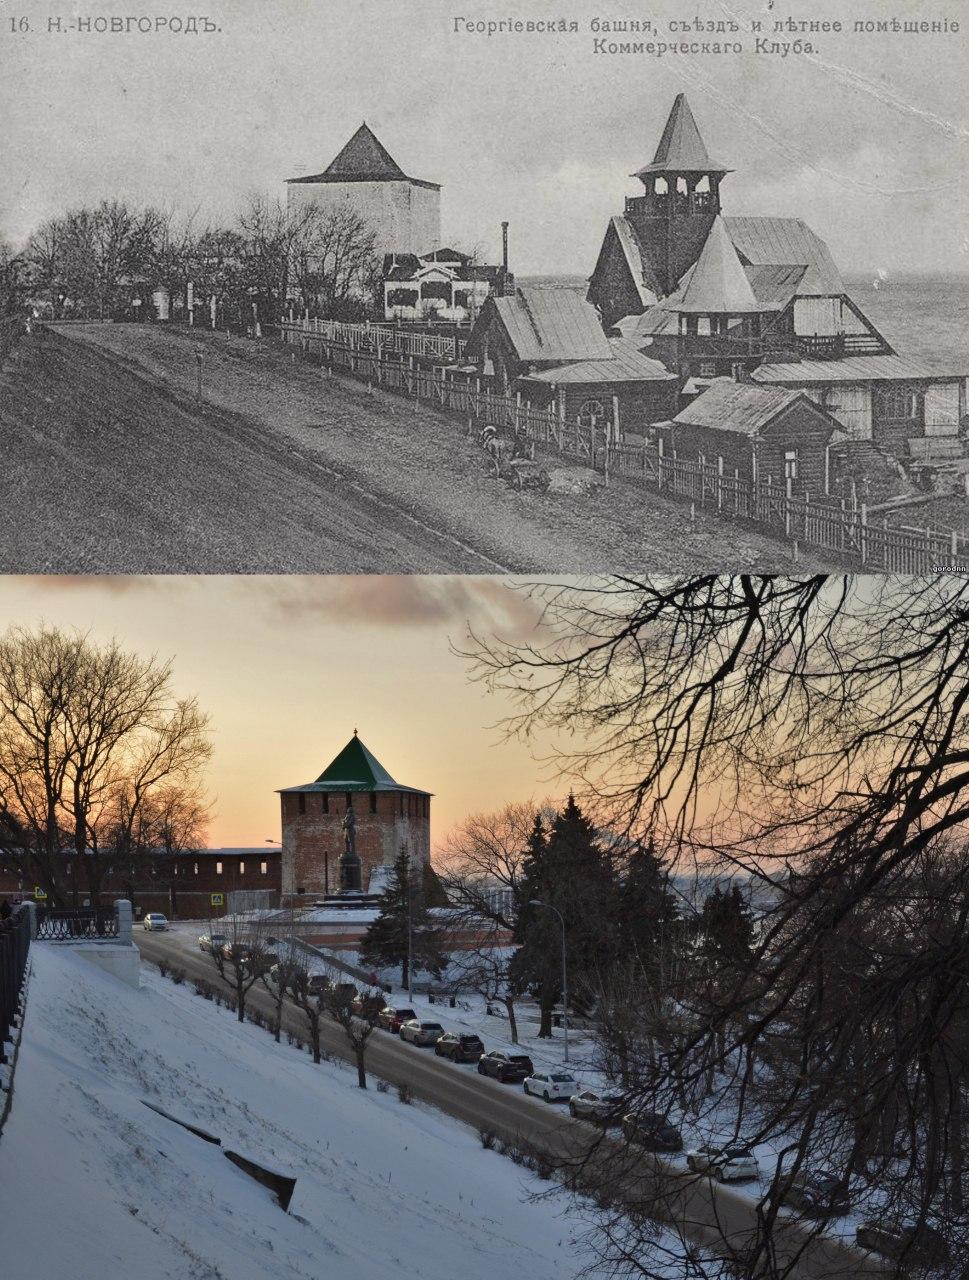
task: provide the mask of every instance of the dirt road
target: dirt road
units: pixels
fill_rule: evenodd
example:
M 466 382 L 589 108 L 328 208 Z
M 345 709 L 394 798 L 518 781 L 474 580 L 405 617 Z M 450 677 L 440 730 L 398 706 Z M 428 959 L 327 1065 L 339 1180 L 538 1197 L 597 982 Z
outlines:
M 766 537 L 702 514 L 691 524 L 688 509 L 621 481 L 586 494 L 517 494 L 493 479 L 484 456 L 454 418 L 339 379 L 330 379 L 277 344 L 155 326 L 94 324 L 39 331 L 20 342 L 0 382 L 0 568 L 13 572 L 341 572 L 572 573 L 650 570 L 673 572 L 739 568 L 779 571 L 794 568 L 787 548 Z M 196 402 L 197 349 L 202 352 L 203 402 Z

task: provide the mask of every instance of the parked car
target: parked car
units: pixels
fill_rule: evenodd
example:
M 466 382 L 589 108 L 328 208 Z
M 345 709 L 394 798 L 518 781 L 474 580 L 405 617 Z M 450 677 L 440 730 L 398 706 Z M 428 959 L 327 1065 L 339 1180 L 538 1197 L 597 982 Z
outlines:
M 406 1041 L 418 1046 L 433 1046 L 444 1032 L 443 1026 L 437 1022 L 423 1021 L 415 1018 L 402 1023 L 400 1030 L 400 1037 L 402 1041 Z
M 848 1189 L 834 1173 L 820 1169 L 802 1169 L 791 1179 L 791 1183 L 782 1196 L 784 1203 L 794 1206 L 808 1216 L 817 1217 L 840 1216 L 850 1211 L 851 1203 Z
M 217 933 L 200 935 L 198 939 L 198 944 L 201 951 L 212 954 L 223 947 L 226 941 L 225 935 Z
M 402 1023 L 416 1018 L 416 1011 L 411 1008 L 403 1007 L 386 1006 L 380 1013 L 378 1017 L 378 1025 L 394 1034 L 399 1033 Z
M 643 1113 L 639 1115 L 631 1112 L 623 1116 L 622 1121 L 623 1132 L 628 1141 L 633 1142 L 650 1150 L 665 1152 L 676 1152 L 682 1150 L 683 1143 L 680 1131 L 663 1116 L 657 1113 Z
M 867 1222 L 859 1225 L 856 1230 L 856 1243 L 892 1260 L 929 1266 L 944 1265 L 950 1261 L 949 1249 L 943 1235 L 932 1227 L 908 1222 Z
M 533 1074 L 535 1068 L 529 1056 L 510 1054 L 500 1051 L 490 1051 L 479 1059 L 477 1069 L 480 1074 L 491 1076 L 504 1083 L 520 1083 Z
M 546 1103 L 570 1098 L 579 1091 L 579 1086 L 571 1074 L 564 1072 L 535 1072 L 523 1080 L 523 1090 L 527 1094 L 543 1097 Z
M 576 1094 L 569 1100 L 569 1112 L 575 1118 L 581 1118 L 607 1124 L 619 1122 L 620 1110 L 625 1100 L 621 1095 L 606 1095 L 587 1089 Z
M 436 1055 L 446 1057 L 455 1062 L 477 1062 L 485 1050 L 483 1043 L 477 1035 L 447 1032 L 438 1039 L 434 1046 Z
M 741 1145 L 733 1145 L 724 1147 L 701 1146 L 690 1150 L 686 1157 L 688 1167 L 693 1171 L 699 1173 L 708 1173 L 718 1181 L 738 1180 L 758 1177 L 760 1171 L 757 1159 L 749 1148 Z
M 145 915 L 143 919 L 143 926 L 145 930 L 152 931 L 156 930 L 159 931 L 167 930 L 169 926 L 168 918 L 163 914 L 151 912 Z
M 256 949 L 244 943 L 227 941 L 220 947 L 223 958 L 230 961 L 234 959 L 241 964 L 257 964 L 261 970 L 269 970 L 279 963 L 279 957 L 274 951 Z

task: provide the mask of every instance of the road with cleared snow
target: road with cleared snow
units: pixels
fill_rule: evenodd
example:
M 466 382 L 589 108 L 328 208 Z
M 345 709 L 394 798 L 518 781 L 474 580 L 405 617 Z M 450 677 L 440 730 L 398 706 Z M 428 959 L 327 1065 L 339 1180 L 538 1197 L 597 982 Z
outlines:
M 565 1110 L 526 1096 L 523 1092 L 478 1074 L 473 1066 L 458 1066 L 378 1030 L 367 1044 L 367 1070 L 394 1085 L 406 1085 L 414 1096 L 479 1131 L 487 1130 L 508 1141 L 526 1144 L 556 1159 L 576 1159 L 594 1133 L 597 1139 L 594 1158 L 614 1173 L 617 1159 L 630 1163 L 629 1149 L 619 1140 L 572 1119 Z M 670 1160 L 643 1155 L 624 1179 L 623 1192 L 632 1202 L 654 1196 L 657 1174 L 662 1182 L 664 1210 L 692 1239 L 714 1247 L 726 1240 L 736 1247 L 756 1230 L 756 1201 L 739 1189 L 693 1175 Z M 894 1274 L 885 1263 L 836 1239 L 815 1235 L 786 1213 L 773 1235 L 778 1264 L 790 1265 L 796 1258 L 796 1269 L 789 1274 L 806 1280 L 862 1280 Z M 211 957 L 194 949 L 190 936 L 174 932 L 164 934 L 138 930 L 135 941 L 144 959 L 176 965 L 190 978 L 219 979 Z M 352 1054 L 341 1029 L 327 1019 L 321 1025 L 321 1045 L 331 1055 L 352 1061 Z M 283 1017 L 283 1028 L 306 1038 L 305 1020 L 297 1007 L 287 1000 Z M 254 987 L 246 999 L 267 1016 L 274 1010 L 269 993 Z

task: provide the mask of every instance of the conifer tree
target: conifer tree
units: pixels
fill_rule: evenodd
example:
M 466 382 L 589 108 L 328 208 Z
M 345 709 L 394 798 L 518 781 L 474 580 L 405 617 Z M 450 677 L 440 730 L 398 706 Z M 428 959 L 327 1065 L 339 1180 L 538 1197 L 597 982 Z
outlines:
M 360 954 L 362 962 L 377 969 L 393 965 L 401 965 L 401 985 L 407 987 L 409 976 L 408 963 L 411 958 L 415 970 L 422 968 L 438 978 L 446 965 L 446 957 L 442 954 L 440 934 L 434 927 L 423 895 L 421 873 L 412 863 L 406 847 L 402 847 L 393 865 L 389 882 L 381 897 L 379 914 L 369 927 L 361 943 Z
M 718 968 L 734 971 L 743 970 L 749 965 L 754 934 L 752 916 L 743 892 L 736 883 L 725 890 L 715 887 L 704 901 L 699 920 L 699 929 L 701 953 Z
M 619 889 L 618 928 L 620 945 L 625 955 L 636 957 L 646 973 L 655 975 L 661 956 L 668 953 L 675 944 L 680 917 L 676 897 L 670 888 L 664 866 L 657 855 L 652 837 L 644 844 L 637 844 L 630 854 Z
M 523 869 L 523 890 L 515 937 L 518 947 L 510 966 L 510 978 L 517 991 L 532 990 L 538 1000 L 541 1014 L 539 1036 L 551 1036 L 551 1011 L 562 992 L 562 928 L 556 910 L 564 920 L 566 963 L 569 976 L 570 1003 L 581 1006 L 583 993 L 595 985 L 595 977 L 610 964 L 615 952 L 616 879 L 611 857 L 600 845 L 591 824 L 571 794 L 564 809 L 554 820 L 548 834 L 537 815 Z

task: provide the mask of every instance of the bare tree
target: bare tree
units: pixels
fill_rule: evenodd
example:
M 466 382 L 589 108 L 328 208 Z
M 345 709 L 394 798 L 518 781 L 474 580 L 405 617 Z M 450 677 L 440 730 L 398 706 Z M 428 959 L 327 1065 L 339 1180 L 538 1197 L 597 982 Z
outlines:
M 68 892 L 66 850 L 72 853 L 74 866 L 84 870 L 92 901 L 97 902 L 106 868 L 120 846 L 130 847 L 132 831 L 162 811 L 173 794 L 197 795 L 201 771 L 210 753 L 206 719 L 194 699 L 178 698 L 172 690 L 172 665 L 125 652 L 115 642 L 99 647 L 82 635 L 44 627 L 35 632 L 13 627 L 0 638 L 0 846 L 26 880 L 42 885 L 54 903 L 62 902 Z M 124 834 L 119 836 L 119 817 L 123 815 Z
M 357 1069 L 358 1087 L 366 1090 L 366 1051 L 369 1040 L 377 1025 L 378 1017 L 386 1002 L 383 991 L 367 990 L 358 996 L 352 985 L 346 982 L 342 974 L 334 967 L 323 965 L 326 982 L 319 984 L 319 998 L 324 1009 L 342 1029 L 353 1053 Z M 307 980 L 306 990 L 309 995 L 310 984 Z
M 220 977 L 235 994 L 237 1021 L 244 1022 L 247 996 L 254 985 L 266 976 L 279 957 L 270 951 L 268 942 L 269 926 L 267 914 L 259 909 L 246 911 L 244 902 L 230 915 L 226 916 L 222 922 L 222 929 L 228 938 L 224 946 L 212 949 L 212 958 Z
M 326 1008 L 323 995 L 332 985 L 332 980 L 324 975 L 318 975 L 311 971 L 307 955 L 294 950 L 290 963 L 289 974 L 289 988 L 294 1002 L 302 1012 L 307 1026 L 314 1063 L 321 1062 L 321 1046 L 320 1027 Z
M 496 811 L 471 815 L 447 834 L 436 856 L 443 867 L 440 877 L 450 904 L 447 928 L 477 939 L 474 945 L 452 954 L 451 963 L 454 984 L 480 993 L 486 1001 L 501 1003 L 507 1013 L 512 1041 L 518 1043 L 515 1002 L 517 993 L 510 979 L 509 968 L 521 892 L 523 868 L 536 813 L 554 816 L 555 806 L 550 800 L 537 803 L 523 802 L 509 804 Z
M 681 1098 L 708 1099 L 746 1140 L 772 1139 L 782 1147 L 772 1189 L 761 1208 L 759 1238 L 748 1268 L 762 1275 L 791 1275 L 793 1255 L 778 1248 L 785 1229 L 778 1211 L 794 1168 L 830 1161 L 860 1204 L 876 1196 L 880 1214 L 938 1228 L 950 1242 L 951 1269 L 969 1246 L 961 1131 L 968 1077 L 956 1046 L 963 1034 L 969 951 L 969 857 L 963 836 L 969 811 L 969 592 L 965 579 L 784 579 L 743 576 L 539 586 L 548 642 L 518 648 L 477 640 L 471 648 L 478 676 L 520 700 L 509 731 L 564 730 L 577 746 L 559 759 L 616 829 L 636 837 L 654 831 L 659 845 L 680 855 L 682 867 L 740 877 L 764 899 L 748 961 L 686 987 L 677 1043 L 636 1073 L 637 1105 L 664 1112 Z

